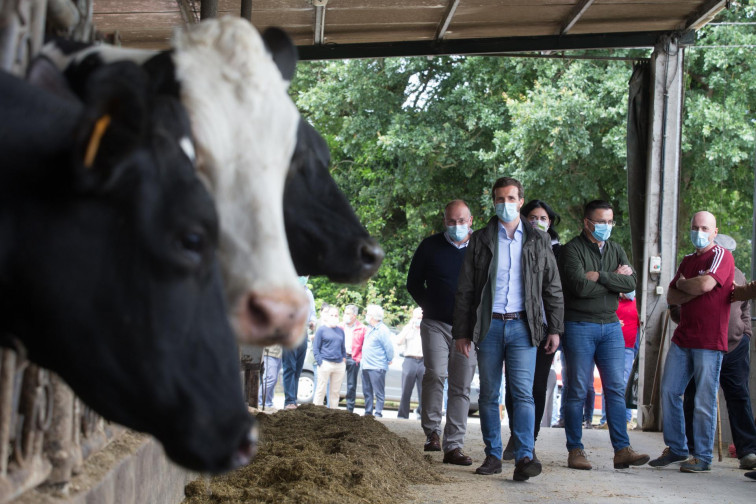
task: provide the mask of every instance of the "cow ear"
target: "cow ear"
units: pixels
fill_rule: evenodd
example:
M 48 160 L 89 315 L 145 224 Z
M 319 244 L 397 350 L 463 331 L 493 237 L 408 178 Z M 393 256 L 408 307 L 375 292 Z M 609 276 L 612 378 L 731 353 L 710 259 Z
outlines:
M 265 30 L 262 36 L 264 42 L 274 61 L 285 80 L 291 82 L 295 72 L 298 55 L 296 47 L 286 33 L 282 29 L 272 27 Z
M 118 62 L 101 67 L 91 74 L 86 84 L 86 91 L 84 96 L 85 110 L 77 135 L 74 164 L 77 168 L 77 185 L 81 190 L 102 192 L 111 189 L 115 185 L 130 165 L 126 161 L 134 152 L 142 142 L 147 132 L 149 90 L 147 76 L 139 66 L 130 62 Z
M 39 88 L 44 89 L 60 97 L 70 101 L 80 101 L 70 87 L 65 77 L 52 61 L 47 56 L 38 56 L 31 61 L 27 70 L 26 80 L 31 84 Z

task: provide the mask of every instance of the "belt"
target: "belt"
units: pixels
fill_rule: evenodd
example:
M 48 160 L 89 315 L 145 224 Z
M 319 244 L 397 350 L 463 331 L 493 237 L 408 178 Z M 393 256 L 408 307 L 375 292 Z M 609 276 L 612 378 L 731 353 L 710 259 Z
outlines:
M 405 358 L 409 358 L 417 360 L 423 360 L 423 357 L 409 356 L 405 356 Z
M 492 318 L 502 320 L 511 320 L 524 319 L 527 314 L 523 311 L 519 312 L 505 313 L 504 314 L 500 313 L 492 313 Z

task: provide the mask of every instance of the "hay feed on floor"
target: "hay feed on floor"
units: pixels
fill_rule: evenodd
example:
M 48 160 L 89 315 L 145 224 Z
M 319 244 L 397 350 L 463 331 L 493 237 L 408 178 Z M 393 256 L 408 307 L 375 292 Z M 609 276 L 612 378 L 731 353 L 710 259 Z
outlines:
M 282 410 L 270 415 L 257 414 L 261 430 L 260 449 L 251 464 L 234 472 L 209 479 L 200 479 L 187 485 L 185 504 L 234 503 L 394 503 L 406 500 L 409 485 L 443 482 L 448 480 L 432 465 L 431 460 L 406 440 L 389 431 L 383 424 L 371 417 L 363 417 L 340 410 L 331 410 L 310 405 L 304 405 L 294 410 Z

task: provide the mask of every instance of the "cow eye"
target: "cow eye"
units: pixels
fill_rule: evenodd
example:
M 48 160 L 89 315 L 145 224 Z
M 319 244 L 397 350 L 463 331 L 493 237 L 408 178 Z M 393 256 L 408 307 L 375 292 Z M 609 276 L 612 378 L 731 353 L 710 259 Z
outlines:
M 201 253 L 204 247 L 205 239 L 204 235 L 199 232 L 185 232 L 181 237 L 181 244 L 184 249 L 188 251 L 197 253 Z
M 207 240 L 205 234 L 200 231 L 186 231 L 179 235 L 178 243 L 184 253 L 192 259 L 192 261 L 197 263 L 201 262 L 206 248 Z

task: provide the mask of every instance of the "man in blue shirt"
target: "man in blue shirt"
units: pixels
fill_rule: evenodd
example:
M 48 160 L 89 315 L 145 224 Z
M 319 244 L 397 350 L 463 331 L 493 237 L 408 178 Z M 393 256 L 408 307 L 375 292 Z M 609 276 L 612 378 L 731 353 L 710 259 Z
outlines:
M 471 340 L 476 346 L 481 389 L 479 402 L 482 432 L 486 456 L 484 463 L 476 470 L 477 474 L 489 475 L 501 472 L 502 447 L 498 397 L 502 379 L 502 368 L 506 363 L 514 412 L 515 461 L 513 480 L 524 481 L 541 473 L 541 465 L 534 453 L 534 434 L 535 410 L 532 392 L 537 347 L 546 338 L 546 353 L 553 353 L 559 345 L 559 334 L 563 332 L 563 316 L 564 304 L 561 285 L 549 235 L 520 218 L 520 209 L 524 202 L 523 188 L 518 180 L 503 176 L 493 184 L 492 194 L 497 213 L 484 228 L 473 233 L 460 273 L 455 301 L 452 333 L 457 351 L 467 355 Z
M 394 352 L 389 329 L 382 323 L 384 314 L 383 309 L 377 305 L 368 305 L 366 309 L 366 321 L 369 326 L 364 339 L 362 353 L 362 382 L 365 405 L 365 416 L 373 416 L 373 398 L 375 394 L 375 417 L 382 417 L 385 394 L 385 377 L 387 370 L 393 359 Z

